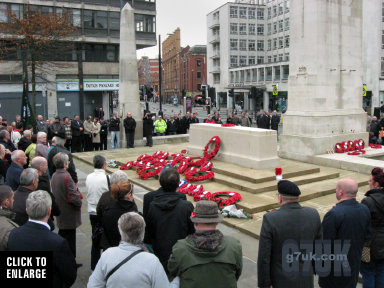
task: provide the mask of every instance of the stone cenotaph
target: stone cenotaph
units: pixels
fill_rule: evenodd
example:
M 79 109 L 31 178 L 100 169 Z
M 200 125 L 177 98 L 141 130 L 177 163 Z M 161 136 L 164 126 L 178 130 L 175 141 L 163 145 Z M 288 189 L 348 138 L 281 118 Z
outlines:
M 363 67 L 362 60 L 362 45 L 363 5 L 362 0 L 333 0 L 329 1 L 317 0 L 310 1 L 300 0 L 292 0 L 290 8 L 290 61 L 288 109 L 284 116 L 284 128 L 280 140 L 280 149 L 279 156 L 292 159 L 311 162 L 312 155 L 325 154 L 339 142 L 350 140 L 362 139 L 368 144 L 368 133 L 366 133 L 366 114 L 362 108 Z
M 131 112 L 136 122 L 135 136 L 135 140 L 143 140 L 143 125 L 139 94 L 139 85 L 137 65 L 136 46 L 136 40 L 134 20 L 134 9 L 127 3 L 121 11 L 120 34 L 120 53 L 119 76 L 119 116 L 122 117 L 120 127 L 120 136 L 121 147 L 126 147 L 125 132 L 123 125 L 123 119 L 126 119 L 127 112 Z

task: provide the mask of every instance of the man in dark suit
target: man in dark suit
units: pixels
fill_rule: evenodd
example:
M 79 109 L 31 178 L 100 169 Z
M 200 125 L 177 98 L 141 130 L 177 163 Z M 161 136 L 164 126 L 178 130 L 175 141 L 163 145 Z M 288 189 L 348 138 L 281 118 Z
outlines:
M 286 268 L 292 263 L 289 259 L 290 255 L 295 252 L 300 252 L 300 250 L 294 251 L 285 250 L 287 240 L 291 241 L 299 247 L 301 243 L 307 242 L 312 243 L 316 240 L 321 240 L 322 234 L 321 220 L 317 210 L 307 207 L 302 207 L 299 203 L 299 196 L 301 193 L 297 185 L 287 180 L 282 180 L 278 182 L 278 196 L 280 209 L 264 214 L 259 243 L 258 266 L 258 287 L 272 287 L 277 288 L 284 287 L 313 287 L 314 283 L 313 270 L 311 263 L 306 263 L 298 259 L 294 259 L 299 268 L 297 272 L 290 272 Z M 306 250 L 306 253 L 314 252 Z
M 319 277 L 319 285 L 323 288 L 331 288 L 335 287 L 340 288 L 356 287 L 358 279 L 363 246 L 367 236 L 370 223 L 371 215 L 368 207 L 356 201 L 356 195 L 358 191 L 358 184 L 352 179 L 342 179 L 338 181 L 336 189 L 336 197 L 338 202 L 324 217 L 322 225 L 324 234 L 323 235 L 324 240 L 329 240 L 333 243 L 338 240 L 342 243 L 350 240 L 350 246 L 347 256 L 349 267 L 342 267 L 341 276 L 337 276 L 333 270 L 327 277 Z
M 54 266 L 53 283 L 52 287 L 69 287 L 75 282 L 77 275 L 75 259 L 70 250 L 66 240 L 57 234 L 50 231 L 50 227 L 47 223 L 50 216 L 52 203 L 49 195 L 46 191 L 38 190 L 37 191 L 30 193 L 26 201 L 26 209 L 29 216 L 29 221 L 22 226 L 12 230 L 9 236 L 8 243 L 8 251 L 53 251 L 53 264 Z
M 260 110 L 260 112 L 256 119 L 257 125 L 258 128 L 267 129 L 269 129 L 270 124 L 270 120 L 269 116 L 265 115 L 263 110 Z
M 82 122 L 79 120 L 79 116 L 77 115 L 75 115 L 75 117 L 73 121 L 71 121 L 72 137 L 72 152 L 82 152 L 81 145 L 81 132 L 84 130 Z

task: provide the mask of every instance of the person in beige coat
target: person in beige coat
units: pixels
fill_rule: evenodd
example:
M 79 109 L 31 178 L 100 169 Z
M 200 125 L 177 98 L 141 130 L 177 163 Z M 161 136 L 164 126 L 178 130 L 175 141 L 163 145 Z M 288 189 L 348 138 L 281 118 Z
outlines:
M 71 176 L 67 171 L 69 164 L 69 158 L 67 154 L 60 152 L 53 157 L 53 162 L 56 168 L 56 170 L 52 177 L 51 184 L 52 191 L 55 197 L 57 205 L 58 205 L 61 212 L 60 215 L 56 217 L 57 225 L 59 229 L 58 234 L 67 240 L 74 257 L 76 257 L 76 228 L 81 225 L 81 209 L 83 196 L 81 194 L 78 190 L 76 185 Z
M 93 150 L 98 151 L 99 151 L 100 147 L 100 137 L 101 123 L 100 125 L 99 120 L 96 116 L 94 119 L 93 126 L 93 132 L 92 136 Z
M 85 120 L 83 124 L 84 128 L 84 141 L 85 139 L 84 148 L 84 152 L 93 150 L 92 136 L 94 127 L 91 116 L 88 116 L 86 122 Z

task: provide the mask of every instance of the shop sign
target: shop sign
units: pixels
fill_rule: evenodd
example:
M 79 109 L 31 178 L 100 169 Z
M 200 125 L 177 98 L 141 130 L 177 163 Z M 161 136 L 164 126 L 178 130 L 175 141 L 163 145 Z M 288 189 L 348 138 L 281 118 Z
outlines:
M 119 90 L 119 81 L 91 81 L 85 80 L 84 83 L 84 91 L 112 91 Z

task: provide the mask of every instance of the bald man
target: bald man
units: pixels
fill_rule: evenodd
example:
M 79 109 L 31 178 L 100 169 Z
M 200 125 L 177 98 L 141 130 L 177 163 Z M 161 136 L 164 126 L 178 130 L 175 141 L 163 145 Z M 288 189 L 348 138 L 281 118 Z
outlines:
M 358 191 L 358 185 L 355 180 L 346 178 L 339 180 L 336 187 L 336 197 L 338 201 L 336 205 L 325 215 L 322 223 L 323 229 L 323 241 L 330 240 L 332 244 L 337 244 L 337 240 L 341 241 L 341 251 L 346 252 L 348 261 L 342 263 L 342 265 L 332 265 L 332 272 L 327 276 L 323 277 L 319 277 L 319 284 L 321 288 L 336 287 L 341 288 L 356 287 L 359 273 L 362 251 L 370 223 L 370 212 L 366 205 L 361 204 L 356 201 L 356 195 Z M 346 247 L 349 240 L 350 242 L 350 248 Z M 336 275 L 339 271 L 341 275 Z M 336 255 L 336 246 L 335 253 Z

